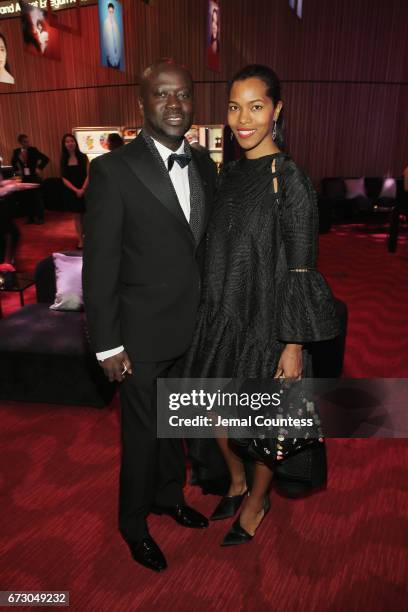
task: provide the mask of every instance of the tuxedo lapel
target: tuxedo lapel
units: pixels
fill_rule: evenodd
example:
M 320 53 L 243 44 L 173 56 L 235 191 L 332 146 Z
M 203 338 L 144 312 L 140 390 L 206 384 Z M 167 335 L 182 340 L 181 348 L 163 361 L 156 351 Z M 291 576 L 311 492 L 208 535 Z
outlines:
M 149 190 L 180 222 L 189 232 L 192 238 L 191 230 L 178 200 L 177 196 L 170 178 L 162 160 L 153 154 L 140 134 L 134 141 L 123 148 L 123 158 L 137 177 Z

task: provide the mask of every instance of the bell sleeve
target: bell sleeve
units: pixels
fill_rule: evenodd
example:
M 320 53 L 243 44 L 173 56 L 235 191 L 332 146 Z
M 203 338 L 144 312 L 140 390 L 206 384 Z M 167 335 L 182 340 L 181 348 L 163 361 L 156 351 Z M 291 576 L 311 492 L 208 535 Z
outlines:
M 318 212 L 315 192 L 310 180 L 302 171 L 294 165 L 284 174 L 280 216 L 280 223 L 287 264 L 287 269 L 278 287 L 277 304 L 277 337 L 281 342 L 301 344 L 331 339 L 340 333 L 340 325 L 336 312 L 334 299 L 331 290 L 324 278 L 316 269 L 318 245 Z

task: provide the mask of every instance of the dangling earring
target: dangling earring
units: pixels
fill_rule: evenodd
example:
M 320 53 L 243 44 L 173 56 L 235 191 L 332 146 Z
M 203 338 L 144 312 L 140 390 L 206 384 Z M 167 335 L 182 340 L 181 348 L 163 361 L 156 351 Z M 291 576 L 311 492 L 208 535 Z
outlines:
M 234 139 L 234 134 L 231 129 L 230 133 L 230 137 L 231 143 Z
M 274 123 L 272 133 L 272 137 L 273 141 L 275 141 L 277 136 L 277 121 L 274 121 Z

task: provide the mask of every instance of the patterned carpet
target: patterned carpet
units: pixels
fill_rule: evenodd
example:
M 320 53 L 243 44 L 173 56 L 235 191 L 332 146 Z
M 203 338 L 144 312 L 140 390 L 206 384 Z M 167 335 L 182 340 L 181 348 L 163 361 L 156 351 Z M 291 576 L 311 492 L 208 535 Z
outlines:
M 407 609 L 408 547 L 408 444 L 406 440 L 330 440 L 328 446 L 330 477 L 328 490 L 303 500 L 291 501 L 271 493 L 272 509 L 252 544 L 234 549 L 221 549 L 218 545 L 230 522 L 217 522 L 205 531 L 191 531 L 178 526 L 168 517 L 151 517 L 150 528 L 168 558 L 169 570 L 158 576 L 134 564 L 116 531 L 118 453 L 118 413 L 116 401 L 105 411 L 82 408 L 5 403 L 1 404 L 0 459 L 1 520 L 0 527 L 0 590 L 69 590 L 74 611 L 229 611 L 267 612 L 368 610 Z M 404 234 L 396 255 L 387 254 L 384 235 L 359 226 L 343 226 L 321 238 L 321 267 L 337 296 L 348 303 L 350 317 L 345 368 L 346 376 L 407 377 L 408 340 L 406 315 L 408 303 L 407 271 L 408 251 Z M 48 213 L 46 226 L 21 226 L 24 233 L 18 261 L 19 270 L 32 270 L 36 261 L 54 250 L 73 249 L 75 242 L 69 214 Z M 208 515 L 218 500 L 189 487 L 186 495 L 190 503 Z M 17 295 L 2 294 L 5 315 L 18 307 Z M 35 299 L 32 290 L 27 301 Z
M 406 282 L 408 266 L 408 238 L 406 226 L 401 234 L 396 254 L 388 253 L 386 245 L 387 235 L 384 228 L 373 225 L 351 225 L 337 226 L 328 234 L 320 236 L 320 250 L 319 267 L 327 278 L 335 295 L 347 303 L 349 311 L 349 322 L 344 371 L 344 377 L 408 377 L 408 283 Z

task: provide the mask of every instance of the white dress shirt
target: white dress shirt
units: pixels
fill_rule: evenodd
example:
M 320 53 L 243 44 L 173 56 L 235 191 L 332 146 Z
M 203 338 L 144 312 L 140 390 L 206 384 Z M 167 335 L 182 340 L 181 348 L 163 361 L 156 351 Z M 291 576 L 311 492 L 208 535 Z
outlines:
M 169 174 L 171 180 L 177 195 L 179 203 L 188 222 L 190 219 L 190 189 L 188 173 L 188 165 L 183 168 L 175 161 Z M 153 139 L 153 141 L 167 169 L 168 166 L 168 159 L 171 154 L 184 154 L 184 141 L 176 151 L 173 151 L 157 141 Z M 125 350 L 124 346 L 120 346 L 112 349 L 97 353 L 96 356 L 99 361 L 102 361 L 119 353 Z
M 190 217 L 190 190 L 188 174 L 188 165 L 183 168 L 176 162 L 173 165 L 169 175 L 177 195 L 180 205 L 187 220 L 189 223 Z M 184 141 L 176 151 L 169 149 L 154 139 L 155 145 L 166 167 L 168 166 L 168 159 L 171 154 L 184 154 Z

